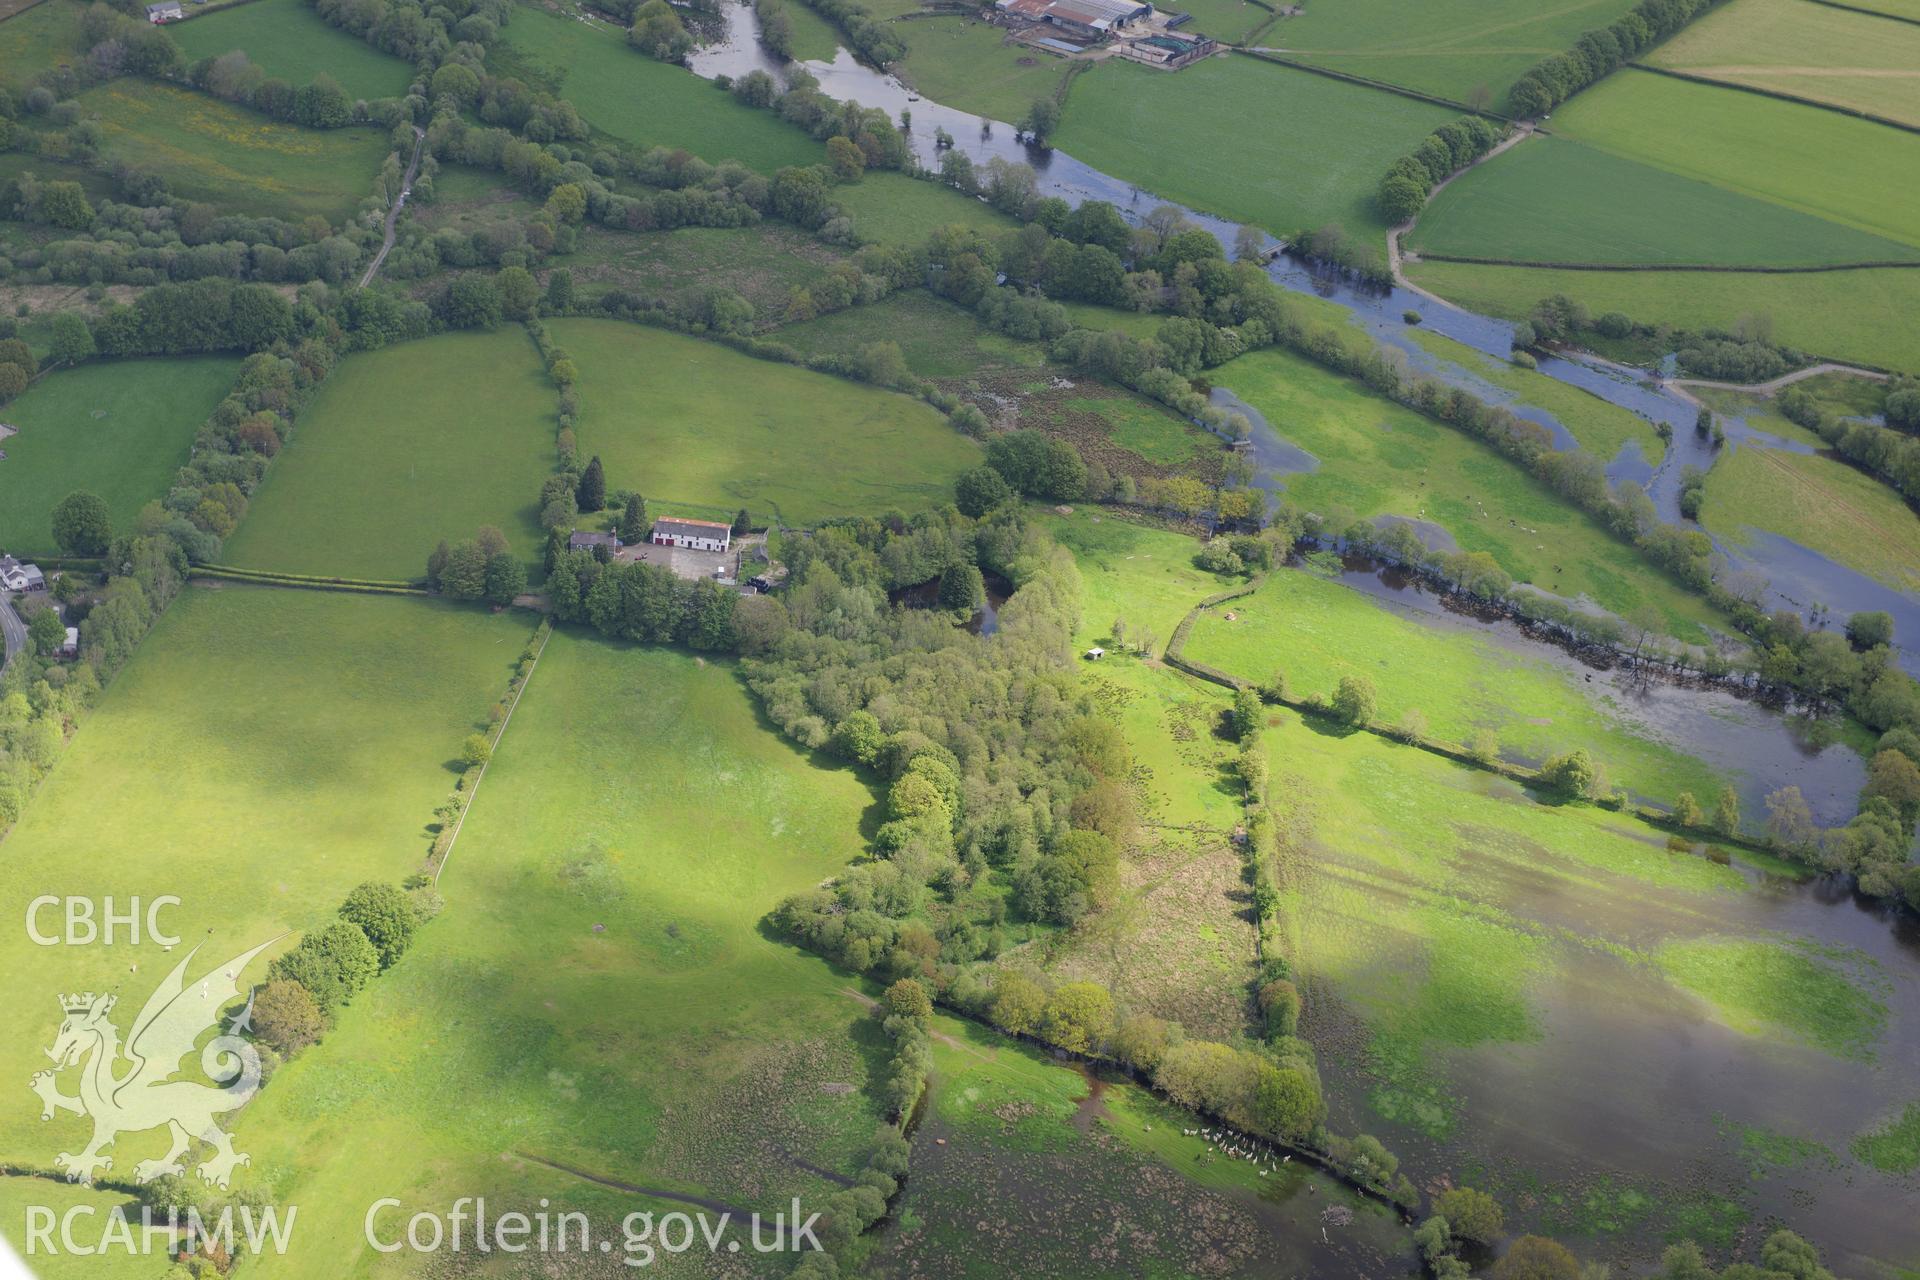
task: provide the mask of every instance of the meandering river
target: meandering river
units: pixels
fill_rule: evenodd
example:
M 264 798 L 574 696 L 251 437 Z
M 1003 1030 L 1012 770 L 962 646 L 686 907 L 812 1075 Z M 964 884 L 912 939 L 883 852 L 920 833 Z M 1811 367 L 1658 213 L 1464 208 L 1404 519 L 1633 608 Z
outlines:
M 1040 193 L 1073 202 L 1105 200 L 1136 224 L 1155 208 L 1170 207 L 1216 236 L 1231 252 L 1240 224 L 1180 205 L 1097 169 L 1058 149 L 1030 147 L 1018 139 L 1012 126 L 924 99 L 896 77 L 864 65 L 842 47 L 831 62 L 800 62 L 828 96 L 883 109 L 897 120 L 911 120 L 906 136 L 921 165 L 938 167 L 938 131 L 978 166 L 995 157 L 1032 166 Z M 1321 271 L 1283 254 L 1272 261 L 1267 272 L 1282 288 L 1335 302 L 1367 333 L 1404 354 L 1411 367 L 1491 401 L 1505 404 L 1551 431 L 1560 448 L 1574 447 L 1573 435 L 1549 413 L 1527 405 L 1474 370 L 1430 352 L 1411 339 L 1403 312 L 1418 311 L 1424 327 L 1498 360 L 1508 357 L 1514 326 L 1401 287 L 1373 288 Z M 1739 546 L 1716 544 L 1734 570 L 1753 572 L 1766 580 L 1769 608 L 1791 608 L 1808 616 L 1820 605 L 1838 616 L 1880 608 L 1894 614 L 1902 666 L 1920 675 L 1920 601 L 1780 536 L 1767 534 Z M 1664 519 L 1677 521 L 1681 475 L 1686 465 L 1709 466 L 1713 445 L 1696 439 L 1694 406 L 1647 374 L 1579 356 L 1550 356 L 1539 361 L 1539 372 L 1672 429 L 1672 440 L 1657 467 L 1649 464 L 1635 441 L 1609 462 L 1608 476 L 1644 484 Z M 724 5 L 725 37 L 693 53 L 690 61 L 697 75 L 739 77 L 758 69 L 781 80 L 787 67 L 761 47 L 754 10 L 744 3 Z M 1255 457 L 1297 461 L 1300 451 L 1262 420 L 1255 420 Z M 1728 438 L 1799 451 L 1805 447 L 1735 419 L 1723 423 Z M 1281 241 L 1264 235 L 1265 247 L 1280 248 Z

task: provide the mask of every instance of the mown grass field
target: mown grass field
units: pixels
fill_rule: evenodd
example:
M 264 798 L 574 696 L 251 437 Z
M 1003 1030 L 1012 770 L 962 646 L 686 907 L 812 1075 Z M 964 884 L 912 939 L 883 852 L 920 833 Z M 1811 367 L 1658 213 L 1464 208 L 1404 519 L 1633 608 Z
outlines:
M 1283 235 L 1336 222 L 1358 237 L 1384 234 L 1385 225 L 1372 200 L 1381 172 L 1434 128 L 1454 117 L 1445 109 L 1242 56 L 1208 60 L 1172 75 L 1132 64 L 1110 61 L 1079 77 L 1072 85 L 1054 144 L 1077 159 L 1168 199 Z M 1221 130 L 1224 111 L 1272 125 L 1241 130 L 1224 146 Z
M 1293 56 L 1338 70 L 1466 102 L 1479 90 L 1485 90 L 1489 106 L 1502 110 L 1508 86 L 1535 62 L 1569 48 L 1584 31 L 1605 26 L 1632 7 L 1626 0 L 1579 0 L 1542 6 L 1507 0 L 1487 4 L 1464 0 L 1412 3 L 1407 0 L 1351 0 L 1335 6 L 1308 5 L 1300 15 L 1284 19 L 1263 37 L 1262 43 L 1286 48 Z
M 627 1211 L 673 1208 L 533 1164 L 543 1158 L 635 1185 L 705 1195 L 770 1214 L 796 1194 L 811 1203 L 834 1188 L 797 1162 L 851 1174 L 880 1118 L 868 1087 L 884 1053 L 877 1024 L 846 990 L 852 978 L 760 932 L 759 919 L 781 899 L 837 872 L 854 853 L 871 793 L 853 773 L 806 756 L 765 726 L 731 665 L 559 631 L 549 640 L 438 883 L 448 907 L 407 958 L 347 1011 L 328 1040 L 284 1069 L 244 1118 L 237 1138 L 255 1154 L 250 1176 L 301 1207 L 308 1250 L 260 1265 L 268 1275 L 413 1274 L 421 1258 L 378 1258 L 364 1244 L 360 1225 L 371 1193 L 401 1196 L 410 1211 L 481 1193 L 504 1211 L 544 1196 L 614 1228 Z M 628 1274 L 615 1262 L 575 1259 L 568 1274 Z
M 1052 55 L 1004 43 L 1005 31 L 972 17 L 942 16 L 893 24 L 910 49 L 900 68 L 901 78 L 926 98 L 944 105 L 1011 124 L 1017 122 L 1037 98 L 1053 96 L 1066 72 L 1067 62 Z
M 896 342 L 911 370 L 925 378 L 964 378 L 988 366 L 1037 365 L 1044 359 L 1041 349 L 987 329 L 969 312 L 923 289 L 899 291 L 876 303 L 852 307 L 811 320 L 783 325 L 771 337 L 806 354 L 849 354 L 872 342 Z
M 1920 135 L 1807 106 L 1625 68 L 1554 112 L 1554 132 L 1615 154 L 1909 244 L 1920 244 Z
M 602 23 L 590 23 L 529 6 L 518 6 L 489 58 L 495 74 L 510 74 L 536 81 L 574 104 L 588 124 L 620 141 L 643 147 L 683 148 L 714 164 L 730 158 L 767 173 L 783 166 L 817 163 L 823 158 L 823 147 L 769 111 L 753 109 L 685 69 L 659 62 L 627 46 L 623 32 Z
M 190 63 L 236 50 L 245 52 L 250 62 L 268 74 L 302 86 L 323 72 L 336 80 L 351 98 L 404 97 L 414 73 L 405 61 L 379 52 L 362 40 L 326 23 L 306 0 L 257 0 L 170 27 L 169 32 Z
M 581 455 L 602 457 L 609 487 L 637 489 L 649 497 L 730 508 L 744 505 L 761 520 L 774 516 L 800 525 L 834 515 L 870 514 L 891 508 L 922 509 L 950 501 L 952 480 L 982 457 L 978 445 L 955 432 L 933 408 L 900 394 L 744 355 L 725 347 L 662 330 L 604 320 L 560 319 L 549 324 L 554 340 L 569 352 L 580 369 L 578 441 Z
M 431 838 L 425 827 L 458 778 L 461 740 L 484 723 L 533 627 L 527 614 L 493 615 L 427 601 L 263 588 L 194 586 L 173 604 L 88 718 L 5 842 L 7 865 L 0 900 L 17 926 L 38 894 L 129 900 L 175 894 L 182 905 L 164 909 L 160 923 L 200 950 L 193 975 L 282 933 L 326 924 L 347 890 L 367 879 L 396 881 L 420 868 Z M 124 991 L 123 1032 L 153 986 L 186 952 L 165 956 L 158 945 L 35 946 L 20 926 L 0 937 L 0 985 L 18 1028 L 0 1047 L 0 1064 L 23 1085 L 59 1023 L 56 992 L 87 989 Z M 42 1167 L 83 1140 L 88 1124 L 70 1115 L 44 1125 L 27 1097 L 0 1110 L 0 1159 Z M 112 1151 L 116 1177 L 164 1149 L 165 1134 L 124 1134 Z
M 0 444 L 0 547 L 19 554 L 56 552 L 49 521 L 53 507 L 76 488 L 91 491 L 106 500 L 116 530 L 125 531 L 145 502 L 164 497 L 178 468 L 186 461 L 196 432 L 232 385 L 239 362 L 223 357 L 191 357 L 165 360 L 101 361 L 50 374 L 0 411 L 0 420 L 20 429 Z
M 1526 262 L 1691 265 L 1797 265 L 1920 260 L 1918 248 L 1563 138 L 1536 137 L 1450 183 L 1420 215 L 1408 245 L 1418 252 Z
M 1544 270 L 1428 261 L 1408 265 L 1408 274 L 1416 283 L 1463 307 L 1512 319 L 1521 319 L 1549 294 L 1564 293 L 1583 302 L 1596 314 L 1616 309 L 1643 323 L 1695 329 L 1730 326 L 1747 313 L 1772 317 L 1776 340 L 1826 358 L 1897 370 L 1920 371 L 1920 334 L 1885 317 L 1910 314 L 1920 307 L 1920 271 L 1897 269 L 1863 270 L 1778 275 L 1747 273 Z
M 1644 604 L 1657 610 L 1672 634 L 1697 641 L 1715 620 L 1706 604 L 1657 573 L 1633 548 L 1607 534 L 1591 519 L 1544 488 L 1519 467 L 1466 435 L 1378 398 L 1356 385 L 1288 353 L 1272 350 L 1246 355 L 1214 371 L 1213 381 L 1259 409 L 1283 436 L 1320 459 L 1320 469 L 1287 478 L 1288 495 L 1305 509 L 1324 513 L 1341 506 L 1360 516 L 1393 515 L 1435 522 L 1445 528 L 1464 550 L 1489 552 L 1516 580 L 1565 597 L 1585 597 L 1623 617 Z
M 385 131 L 374 129 L 313 130 L 281 123 L 205 95 L 157 82 L 118 80 L 87 91 L 78 98 L 84 111 L 98 117 L 106 133 L 105 158 L 128 162 L 164 178 L 175 195 L 219 206 L 226 210 L 294 219 L 316 213 L 336 223 L 348 218 L 372 192 L 373 183 L 391 147 Z
M 80 36 L 79 19 L 84 7 L 76 0 L 44 0 L 21 12 L 10 14 L 4 6 L 0 9 L 0 52 L 0 86 L 18 90 L 24 88 L 39 71 L 77 59 Z
M 1537 408 L 1553 415 L 1587 451 L 1604 462 L 1612 460 L 1629 441 L 1637 442 L 1642 458 L 1656 466 L 1665 453 L 1665 444 L 1647 419 L 1556 379 L 1487 355 L 1432 330 L 1412 329 L 1411 337 L 1428 352 L 1467 368 L 1512 395 L 1517 406 Z
M 225 550 L 225 560 L 235 566 L 319 575 L 401 580 L 420 578 L 436 542 L 471 537 L 483 523 L 500 527 L 515 554 L 531 565 L 539 562 L 546 538 L 537 521 L 540 485 L 555 468 L 555 392 L 528 337 L 515 325 L 489 333 L 449 334 L 352 356 L 335 372 L 305 413 Z
M 1889 486 L 1838 460 L 1740 444 L 1719 457 L 1709 473 L 1702 522 L 1709 530 L 1739 546 L 1755 529 L 1776 533 L 1906 593 L 1920 592 L 1920 520 Z
M 933 229 L 957 223 L 991 234 L 1014 229 L 1018 224 L 979 200 L 963 195 L 944 185 L 913 179 L 894 172 L 872 171 L 857 183 L 834 188 L 831 199 L 853 220 L 856 231 L 864 241 L 919 246 Z
M 1920 27 L 1799 0 L 1740 0 L 1703 17 L 1646 56 L 1650 64 L 1824 102 L 1911 124 L 1920 124 Z

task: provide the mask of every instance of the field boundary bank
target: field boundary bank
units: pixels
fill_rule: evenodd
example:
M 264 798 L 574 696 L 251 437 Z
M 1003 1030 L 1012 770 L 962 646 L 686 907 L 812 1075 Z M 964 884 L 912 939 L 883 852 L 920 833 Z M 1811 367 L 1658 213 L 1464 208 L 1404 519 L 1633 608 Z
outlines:
M 1677 272 L 1745 274 L 1811 274 L 1852 271 L 1920 268 L 1920 258 L 1905 260 L 1883 260 L 1830 264 L 1788 265 L 1738 265 L 1625 263 L 1619 264 L 1567 261 L 1507 259 L 1425 252 L 1416 249 L 1410 251 L 1413 260 L 1472 265 L 1484 265 L 1523 269 L 1637 273 Z
M 430 597 L 434 594 L 425 587 L 414 583 L 348 579 L 259 572 L 223 566 L 202 565 L 189 567 L 188 579 L 198 578 L 286 588 Z
M 1920 125 L 1895 120 L 1859 109 L 1758 86 L 1706 76 L 1671 68 L 1657 66 L 1638 61 L 1623 64 L 1630 68 L 1698 84 L 1738 91 L 1836 113 L 1909 133 L 1920 134 Z
M 1215 667 L 1186 658 L 1181 652 L 1192 627 L 1202 613 L 1222 603 L 1251 594 L 1266 580 L 1265 574 L 1242 588 L 1208 597 L 1195 605 L 1175 627 L 1160 660 L 1189 676 L 1232 690 L 1255 689 L 1265 699 L 1271 696 L 1253 683 Z M 1525 786 L 1540 787 L 1542 771 L 1498 759 L 1486 760 L 1472 754 L 1464 746 L 1425 736 L 1408 736 L 1372 721 L 1365 725 L 1352 726 L 1352 731 L 1369 733 L 1393 743 L 1422 750 L 1470 768 L 1499 774 Z M 1656 828 L 1699 842 L 1732 846 L 1778 859 L 1784 857 L 1760 841 L 1737 833 L 1729 835 L 1699 831 L 1679 824 L 1668 811 L 1632 804 L 1615 810 L 1596 801 L 1587 801 L 1594 807 L 1627 815 Z M 1284 695 L 1273 701 L 1302 715 L 1327 720 L 1334 719 L 1325 708 L 1298 696 Z M 1818 868 L 1807 867 L 1808 873 L 1817 873 Z
M 1920 26 L 1920 19 L 1889 13 L 1879 10 L 1839 2 L 1839 0 L 1811 0 L 1815 3 L 1838 9 L 1903 23 Z
M 1464 115 L 1484 117 L 1512 125 L 1520 123 L 1519 119 L 1493 112 L 1489 109 L 1477 110 L 1467 104 L 1401 86 L 1299 61 L 1259 48 L 1229 45 L 1234 52 L 1258 60 L 1393 94 L 1458 112 Z M 1551 132 L 1535 124 L 1536 131 L 1543 133 Z
M 14 19 L 46 2 L 46 0 L 34 0 L 0 19 L 0 23 Z M 11 1176 L 6 1169 L 0 1169 L 0 1176 Z
M 446 842 L 432 868 L 432 883 L 436 888 L 464 825 L 464 820 L 471 808 L 490 765 L 493 751 L 503 739 L 509 724 L 555 629 L 553 619 L 544 616 L 539 627 L 540 643 L 525 671 L 520 674 L 513 698 L 499 724 L 490 735 L 488 757 L 479 767 L 471 787 L 465 790 L 465 799 Z
M 228 0 L 228 2 L 214 7 L 186 13 L 181 18 L 165 24 L 169 26 L 209 17 L 258 2 L 258 0 Z

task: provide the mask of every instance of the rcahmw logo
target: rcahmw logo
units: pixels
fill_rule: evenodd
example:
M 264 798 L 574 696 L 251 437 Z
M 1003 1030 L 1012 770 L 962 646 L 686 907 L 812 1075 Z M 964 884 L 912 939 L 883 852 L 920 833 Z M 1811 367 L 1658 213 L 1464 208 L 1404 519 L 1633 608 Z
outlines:
M 160 982 L 132 1023 L 124 1042 L 111 1016 L 118 998 L 110 993 L 82 992 L 59 997 L 64 1016 L 52 1045 L 45 1052 L 55 1066 L 32 1076 L 29 1087 L 41 1098 L 43 1122 L 63 1111 L 92 1118 L 92 1137 L 80 1153 L 59 1152 L 54 1165 L 71 1180 L 89 1184 L 114 1162 L 102 1152 L 121 1134 L 166 1127 L 171 1144 L 163 1157 L 140 1161 L 133 1169 L 135 1181 L 143 1184 L 161 1176 L 182 1174 L 192 1139 L 199 1138 L 215 1149 L 197 1168 L 200 1179 L 225 1189 L 236 1166 L 251 1163 L 213 1119 L 243 1105 L 260 1087 L 260 1060 L 256 1048 L 239 1033 L 249 1029 L 252 1001 L 231 1018 L 225 1034 L 214 1036 L 199 1053 L 200 1068 L 215 1085 L 173 1078 L 203 1031 L 217 1024 L 221 1010 L 240 996 L 239 974 L 275 940 L 268 940 L 189 983 L 185 976 L 195 948 Z M 77 1094 L 61 1093 L 57 1076 L 70 1068 L 78 1068 Z
M 57 1214 L 50 1205 L 26 1206 L 25 1252 L 28 1256 L 61 1254 L 83 1257 L 116 1254 L 189 1254 L 203 1251 L 209 1256 L 234 1256 L 238 1244 L 251 1254 L 287 1252 L 298 1209 L 289 1205 L 283 1218 L 276 1207 L 225 1206 L 210 1224 L 195 1210 L 158 1212 L 142 1207 L 135 1215 L 119 1204 L 108 1209 L 82 1203 Z

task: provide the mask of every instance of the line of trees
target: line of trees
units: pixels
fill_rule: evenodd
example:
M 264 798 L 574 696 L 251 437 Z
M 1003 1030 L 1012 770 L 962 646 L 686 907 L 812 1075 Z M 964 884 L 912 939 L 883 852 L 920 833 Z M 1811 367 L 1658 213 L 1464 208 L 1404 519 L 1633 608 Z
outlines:
M 883 67 L 906 56 L 907 46 L 890 24 L 874 17 L 870 11 L 856 0 L 799 0 L 837 27 L 853 50 L 873 65 Z
M 1881 478 L 1910 502 L 1920 502 L 1920 434 L 1920 395 L 1909 382 L 1898 382 L 1886 400 L 1887 427 L 1834 412 L 1804 387 L 1792 386 L 1783 391 L 1776 402 L 1782 414 L 1791 421 L 1813 431 L 1846 460 Z
M 1498 144 L 1501 135 L 1494 125 L 1480 117 L 1468 114 L 1431 132 L 1413 151 L 1394 162 L 1380 182 L 1375 199 L 1391 225 L 1409 221 L 1419 212 L 1433 188 L 1480 158 Z
M 1529 118 L 1544 115 L 1581 90 L 1680 30 L 1713 6 L 1718 0 L 1643 0 L 1610 25 L 1584 33 L 1568 51 L 1547 58 L 1524 73 L 1509 90 L 1509 100 L 1516 115 Z

